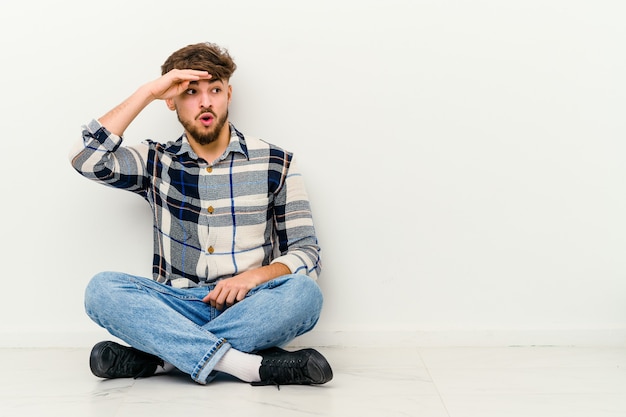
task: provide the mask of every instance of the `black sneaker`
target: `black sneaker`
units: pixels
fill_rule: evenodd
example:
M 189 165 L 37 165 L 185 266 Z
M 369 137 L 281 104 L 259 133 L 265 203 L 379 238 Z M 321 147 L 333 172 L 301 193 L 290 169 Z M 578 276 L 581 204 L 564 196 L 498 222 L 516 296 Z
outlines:
M 332 370 L 328 362 L 320 353 L 313 349 L 304 349 L 291 352 L 278 348 L 272 348 L 258 353 L 263 357 L 260 369 L 260 373 L 261 381 L 250 383 L 255 386 L 272 385 L 289 385 L 298 384 L 302 385 L 323 384 L 331 380 L 333 376 Z
M 111 341 L 104 341 L 96 344 L 93 348 L 90 355 L 90 369 L 95 376 L 102 378 L 138 378 L 144 376 L 150 376 L 154 374 L 158 365 L 163 366 L 164 362 L 159 358 L 153 355 L 143 352 L 131 347 L 127 347 Z

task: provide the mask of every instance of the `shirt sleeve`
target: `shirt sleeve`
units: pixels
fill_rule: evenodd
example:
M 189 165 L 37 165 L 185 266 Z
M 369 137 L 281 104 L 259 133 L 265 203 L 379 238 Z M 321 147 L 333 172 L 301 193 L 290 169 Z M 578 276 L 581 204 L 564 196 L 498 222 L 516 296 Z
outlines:
M 74 169 L 84 177 L 106 185 L 143 194 L 147 183 L 145 163 L 149 149 L 148 145 L 144 143 L 128 147 L 121 146 L 123 138 L 110 132 L 95 119 L 82 128 L 82 139 L 76 143 L 70 153 L 69 158 Z
M 274 205 L 276 228 L 278 239 L 280 255 L 274 259 L 272 263 L 278 262 L 287 266 L 293 274 L 304 274 L 316 280 L 321 272 L 321 264 L 320 249 L 314 227 L 311 209 L 303 178 L 299 170 L 295 158 L 291 158 L 283 186 L 279 189 L 276 195 Z

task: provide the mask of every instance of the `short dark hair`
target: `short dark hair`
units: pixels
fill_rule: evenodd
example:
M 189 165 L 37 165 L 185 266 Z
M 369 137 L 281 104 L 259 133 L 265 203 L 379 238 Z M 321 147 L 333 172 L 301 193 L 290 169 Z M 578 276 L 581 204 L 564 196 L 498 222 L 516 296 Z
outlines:
M 162 74 L 165 74 L 173 69 L 189 69 L 207 71 L 212 75 L 213 79 L 224 80 L 228 81 L 236 69 L 236 64 L 226 49 L 215 44 L 206 42 L 188 45 L 171 54 L 161 67 Z

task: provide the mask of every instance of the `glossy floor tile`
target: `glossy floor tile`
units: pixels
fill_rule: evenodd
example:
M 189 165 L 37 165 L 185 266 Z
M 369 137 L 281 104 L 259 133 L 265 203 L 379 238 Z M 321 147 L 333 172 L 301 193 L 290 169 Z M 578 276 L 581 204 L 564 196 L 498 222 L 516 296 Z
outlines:
M 505 417 L 528 416 L 587 416 L 591 417 L 626 416 L 626 348 L 524 347 L 480 348 L 416 348 L 395 349 L 351 348 L 319 348 L 334 368 L 334 380 L 322 386 L 253 387 L 225 375 L 206 386 L 195 384 L 185 375 L 178 373 L 141 379 L 100 380 L 91 375 L 87 362 L 89 349 L 0 349 L 0 417 L 58 416 L 147 417 L 214 414 L 251 417 L 344 416 Z

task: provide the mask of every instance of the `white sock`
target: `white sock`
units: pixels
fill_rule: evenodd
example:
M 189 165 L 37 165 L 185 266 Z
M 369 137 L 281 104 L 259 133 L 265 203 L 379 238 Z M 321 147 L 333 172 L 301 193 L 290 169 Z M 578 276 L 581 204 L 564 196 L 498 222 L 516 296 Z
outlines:
M 233 376 L 245 382 L 256 382 L 260 381 L 259 369 L 262 361 L 262 356 L 246 353 L 230 348 L 218 362 L 214 369 L 217 371 L 223 372 Z

